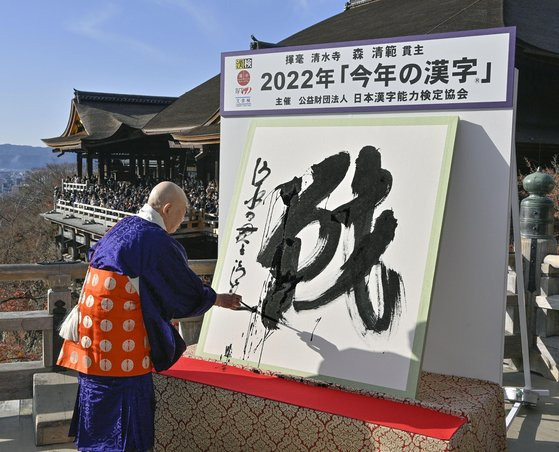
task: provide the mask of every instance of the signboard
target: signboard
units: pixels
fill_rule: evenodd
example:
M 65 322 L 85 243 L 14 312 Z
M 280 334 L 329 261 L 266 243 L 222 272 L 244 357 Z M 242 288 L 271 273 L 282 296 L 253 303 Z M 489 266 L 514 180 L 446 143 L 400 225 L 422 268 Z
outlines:
M 217 309 L 208 314 L 199 346 L 204 356 L 302 376 L 311 376 L 349 386 L 373 389 L 414 397 L 423 346 L 458 117 L 432 117 L 427 118 L 257 120 L 252 123 L 233 202 L 232 220 L 225 230 L 225 244 L 214 278 L 216 291 L 240 293 L 251 310 L 235 311 Z M 422 203 L 409 203 L 412 193 L 422 199 Z M 426 165 L 418 174 L 419 165 Z
M 223 117 L 370 111 L 395 110 L 469 108 L 499 108 L 512 106 L 512 83 L 509 75 L 513 67 L 514 33 L 512 29 L 500 29 L 490 31 L 463 33 L 442 37 L 437 35 L 300 47 L 266 49 L 256 52 L 230 52 L 222 55 L 222 94 L 221 113 Z
M 215 308 L 205 319 L 197 354 L 309 376 L 413 396 L 420 369 L 501 382 L 504 332 L 505 277 L 507 257 L 511 144 L 513 139 L 513 66 L 514 28 L 461 33 L 223 54 L 221 146 L 220 173 L 220 259 L 214 281 L 216 290 L 240 292 L 251 311 L 229 312 Z M 367 311 L 378 320 L 387 312 L 377 264 L 373 265 L 364 285 L 349 287 L 326 304 L 312 303 L 331 289 L 341 274 L 356 275 L 353 253 L 359 242 L 352 222 L 343 222 L 336 248 L 323 236 L 322 225 L 338 221 L 342 207 L 354 204 L 359 196 L 352 183 L 357 175 L 361 150 L 371 147 L 380 153 L 381 167 L 395 177 L 389 193 L 377 203 L 370 203 L 371 221 L 362 227 L 375 237 L 376 223 L 384 211 L 392 211 L 400 226 L 381 260 L 401 277 L 402 312 L 386 331 L 375 331 L 358 323 L 364 320 L 354 301 L 368 293 Z M 305 217 L 316 208 L 327 212 L 322 221 L 312 221 L 292 236 L 282 234 L 290 228 L 289 212 L 297 210 L 289 203 L 311 193 L 318 185 L 333 181 L 335 175 L 344 179 L 312 208 L 298 212 Z M 325 159 L 347 152 L 348 168 L 341 164 L 325 181 L 314 171 Z M 453 150 L 440 142 L 449 139 L 453 118 L 459 118 L 451 167 L 441 163 Z M 267 294 L 295 275 L 296 285 L 280 287 L 275 311 L 265 307 Z M 313 263 L 326 246 L 332 258 L 331 265 Z M 294 259 L 292 274 L 280 271 L 287 255 Z M 382 183 L 373 178 L 366 181 L 373 193 Z M 324 84 L 324 70 L 332 70 L 333 83 Z M 416 233 L 404 218 L 412 218 L 423 233 Z M 296 188 L 295 198 L 284 195 L 281 188 Z M 309 75 L 312 87 L 304 87 L 300 78 Z M 289 246 L 301 245 L 297 255 L 289 255 Z M 427 334 L 426 329 L 428 298 L 431 302 Z M 447 186 L 443 168 L 452 174 Z M 277 255 L 268 250 L 270 242 L 275 244 Z M 286 95 L 290 79 L 298 80 Z M 258 183 L 269 170 L 271 174 L 259 187 Z M 457 97 L 460 89 L 467 90 L 467 96 Z M 364 245 L 362 257 L 373 248 Z M 422 74 L 409 79 L 411 70 Z

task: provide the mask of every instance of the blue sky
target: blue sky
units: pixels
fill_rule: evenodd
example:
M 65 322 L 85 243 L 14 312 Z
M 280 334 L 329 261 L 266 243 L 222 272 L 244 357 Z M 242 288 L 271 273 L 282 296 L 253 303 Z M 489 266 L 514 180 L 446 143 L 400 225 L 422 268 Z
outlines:
M 0 143 L 43 145 L 40 139 L 59 135 L 65 129 L 74 88 L 81 90 L 169 96 L 178 96 L 219 72 L 220 52 L 248 49 L 251 34 L 264 41 L 275 42 L 311 25 L 343 11 L 345 0 L 99 0 L 92 1 L 47 0 L 2 1 L 0 11 Z

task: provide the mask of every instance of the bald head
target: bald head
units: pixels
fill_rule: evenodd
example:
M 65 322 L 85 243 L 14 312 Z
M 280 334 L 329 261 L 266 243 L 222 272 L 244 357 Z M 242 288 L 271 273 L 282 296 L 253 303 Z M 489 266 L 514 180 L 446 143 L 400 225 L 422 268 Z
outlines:
M 189 203 L 185 193 L 179 186 L 169 181 L 165 181 L 158 184 L 153 188 L 149 196 L 147 203 L 163 217 L 167 232 L 171 233 L 176 231 L 180 225 L 185 215 Z
M 156 210 L 158 210 L 168 203 L 176 203 L 180 202 L 185 203 L 187 202 L 187 198 L 183 190 L 177 185 L 168 181 L 164 181 L 155 186 L 150 193 L 148 200 L 149 205 Z

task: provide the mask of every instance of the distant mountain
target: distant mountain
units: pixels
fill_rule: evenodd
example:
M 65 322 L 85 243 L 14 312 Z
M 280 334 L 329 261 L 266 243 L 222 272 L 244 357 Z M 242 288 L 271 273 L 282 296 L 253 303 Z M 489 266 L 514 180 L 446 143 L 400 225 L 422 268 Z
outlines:
M 69 153 L 63 155 L 59 158 L 50 148 L 44 147 L 38 147 L 22 145 L 0 144 L 0 169 L 9 170 L 25 170 L 42 167 L 48 164 L 75 163 L 76 161 L 75 154 Z

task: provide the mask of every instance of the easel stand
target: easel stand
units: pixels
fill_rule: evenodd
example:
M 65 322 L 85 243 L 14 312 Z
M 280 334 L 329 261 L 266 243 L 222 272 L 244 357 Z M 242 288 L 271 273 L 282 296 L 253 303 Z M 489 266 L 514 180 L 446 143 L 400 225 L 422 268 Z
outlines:
M 540 396 L 545 396 L 549 395 L 549 390 L 535 389 L 532 388 L 530 363 L 529 354 L 529 343 L 526 311 L 523 260 L 521 248 L 519 208 L 519 202 L 516 178 L 517 171 L 516 156 L 516 152 L 513 146 L 511 161 L 511 173 L 510 188 L 511 210 L 513 226 L 513 233 L 515 256 L 515 263 L 517 290 L 518 309 L 524 379 L 524 387 L 504 387 L 504 399 L 513 403 L 513 406 L 507 415 L 506 420 L 506 428 L 508 429 L 522 406 L 536 406 Z

